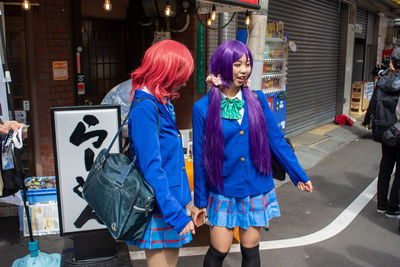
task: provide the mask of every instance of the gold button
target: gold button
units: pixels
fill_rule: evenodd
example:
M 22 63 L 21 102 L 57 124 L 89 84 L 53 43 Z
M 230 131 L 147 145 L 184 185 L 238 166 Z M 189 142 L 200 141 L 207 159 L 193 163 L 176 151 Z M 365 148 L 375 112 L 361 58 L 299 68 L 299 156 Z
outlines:
M 181 134 L 178 134 L 179 139 L 181 136 Z
M 244 134 L 244 131 L 240 131 L 239 134 L 242 135 Z
M 185 165 L 183 168 L 182 166 L 182 170 L 185 170 L 186 169 Z
M 240 161 L 244 162 L 242 161 L 244 161 L 246 160 L 242 157 L 241 156 Z

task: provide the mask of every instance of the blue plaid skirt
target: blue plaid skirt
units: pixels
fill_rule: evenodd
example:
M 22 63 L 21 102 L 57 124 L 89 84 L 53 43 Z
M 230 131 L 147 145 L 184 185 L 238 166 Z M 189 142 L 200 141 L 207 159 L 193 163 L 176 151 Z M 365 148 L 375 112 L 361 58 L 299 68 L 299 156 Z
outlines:
M 280 217 L 280 211 L 276 195 L 275 188 L 268 193 L 245 197 L 243 198 L 229 197 L 210 192 L 210 197 L 207 206 L 208 219 L 211 226 L 220 226 L 229 228 L 233 228 L 237 226 L 244 229 L 248 229 L 250 226 L 257 227 L 264 227 L 268 225 L 268 221 L 274 217 Z
M 166 224 L 161 214 L 153 214 L 149 221 L 145 230 L 144 236 L 140 239 L 132 241 L 126 241 L 127 244 L 137 246 L 143 249 L 151 249 L 174 248 L 179 248 L 188 243 L 192 241 L 192 234 L 190 233 L 181 236 L 168 224 Z

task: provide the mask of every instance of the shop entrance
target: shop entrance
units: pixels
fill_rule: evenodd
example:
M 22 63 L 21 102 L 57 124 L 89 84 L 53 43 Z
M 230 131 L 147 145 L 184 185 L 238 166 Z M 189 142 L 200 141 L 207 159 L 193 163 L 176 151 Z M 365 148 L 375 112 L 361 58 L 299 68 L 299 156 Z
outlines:
M 82 53 L 81 58 L 82 72 L 85 76 L 86 84 L 85 94 L 77 98 L 80 105 L 95 105 L 100 104 L 102 100 L 112 87 L 129 78 L 129 70 L 127 70 L 126 53 L 126 21 L 103 19 L 83 19 L 82 24 Z
M 356 38 L 355 41 L 354 54 L 353 69 L 352 82 L 361 81 L 363 81 L 364 72 L 364 68 L 365 48 L 365 40 Z
M 24 14 L 21 14 L 20 8 L 16 9 L 11 6 L 6 6 L 5 13 L 6 39 L 6 50 L 8 62 L 12 80 L 11 87 L 13 98 L 13 104 L 17 120 L 31 126 L 29 127 L 27 139 L 24 140 L 24 144 L 21 155 L 24 171 L 27 172 L 26 177 L 34 176 L 36 173 L 33 155 L 33 134 L 30 109 L 30 93 L 28 79 L 26 39 Z

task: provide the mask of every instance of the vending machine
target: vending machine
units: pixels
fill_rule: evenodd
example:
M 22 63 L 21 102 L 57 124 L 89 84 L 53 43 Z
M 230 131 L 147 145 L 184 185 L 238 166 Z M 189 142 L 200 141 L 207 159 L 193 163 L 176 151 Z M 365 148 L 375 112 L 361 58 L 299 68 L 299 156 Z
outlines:
M 269 103 L 271 109 L 283 134 L 285 134 L 286 124 L 286 105 L 287 83 L 287 72 L 288 50 L 287 36 L 282 36 L 280 37 L 267 37 L 265 42 L 264 59 L 262 75 L 262 90 L 265 94 Z

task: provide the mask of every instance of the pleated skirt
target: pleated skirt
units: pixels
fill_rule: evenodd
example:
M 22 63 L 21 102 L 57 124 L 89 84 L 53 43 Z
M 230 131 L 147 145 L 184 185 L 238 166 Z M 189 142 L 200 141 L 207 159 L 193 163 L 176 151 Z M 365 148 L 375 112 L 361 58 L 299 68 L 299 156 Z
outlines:
M 207 212 L 210 225 L 215 226 L 220 226 L 229 228 L 233 228 L 237 226 L 244 229 L 248 229 L 250 226 L 257 227 L 264 227 L 268 225 L 268 221 L 275 217 L 280 217 L 280 211 L 275 190 L 275 188 L 268 193 L 244 197 L 245 198 L 239 198 L 226 196 L 210 192 L 209 200 L 207 206 Z

